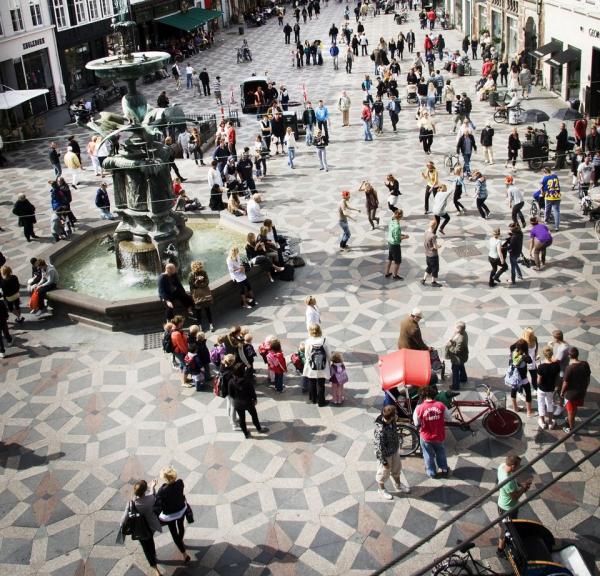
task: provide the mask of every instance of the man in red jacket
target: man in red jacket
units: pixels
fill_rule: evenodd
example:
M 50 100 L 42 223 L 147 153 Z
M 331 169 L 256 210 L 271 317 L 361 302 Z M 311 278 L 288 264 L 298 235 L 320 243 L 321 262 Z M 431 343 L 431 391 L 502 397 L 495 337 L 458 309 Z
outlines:
M 435 10 L 432 8 L 427 14 L 427 20 L 428 18 L 430 30 L 434 30 L 435 23 L 437 16 Z
M 413 418 L 415 425 L 419 427 L 421 446 L 427 474 L 430 478 L 448 477 L 449 471 L 444 447 L 445 433 L 445 422 L 453 420 L 450 411 L 443 403 L 436 400 L 437 390 L 433 387 L 427 387 L 423 392 L 424 401 L 416 407 Z M 436 471 L 439 466 L 441 474 Z

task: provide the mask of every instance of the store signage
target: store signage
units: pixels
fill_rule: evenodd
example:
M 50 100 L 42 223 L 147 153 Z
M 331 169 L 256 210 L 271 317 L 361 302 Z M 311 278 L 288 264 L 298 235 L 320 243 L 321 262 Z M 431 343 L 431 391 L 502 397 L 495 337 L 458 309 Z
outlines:
M 23 43 L 23 50 L 26 50 L 34 47 L 37 46 L 45 44 L 45 38 L 40 38 L 38 39 Z
M 591 28 L 589 30 L 589 35 L 592 37 L 600 39 L 600 30 L 596 30 Z

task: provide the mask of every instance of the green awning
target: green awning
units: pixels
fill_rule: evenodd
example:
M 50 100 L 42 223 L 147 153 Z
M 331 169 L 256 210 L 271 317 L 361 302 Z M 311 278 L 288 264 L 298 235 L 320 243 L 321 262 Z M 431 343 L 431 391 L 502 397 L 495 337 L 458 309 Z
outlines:
M 222 16 L 222 12 L 217 10 L 208 10 L 200 8 L 191 8 L 185 12 L 181 12 L 156 19 L 157 22 L 185 31 L 190 31 L 210 21 L 218 18 Z

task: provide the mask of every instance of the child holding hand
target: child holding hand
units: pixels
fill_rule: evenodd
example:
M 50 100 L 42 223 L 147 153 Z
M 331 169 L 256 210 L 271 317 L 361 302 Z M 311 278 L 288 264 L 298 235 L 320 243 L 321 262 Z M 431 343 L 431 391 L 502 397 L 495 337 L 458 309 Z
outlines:
M 281 344 L 276 338 L 270 342 L 270 350 L 267 355 L 267 362 L 270 370 L 274 375 L 274 383 L 276 391 L 282 393 L 284 389 L 284 375 L 287 371 L 287 365 L 282 351 Z
M 334 352 L 331 357 L 330 368 L 330 375 L 331 373 L 330 381 L 332 385 L 332 403 L 335 405 L 341 405 L 344 401 L 344 384 L 348 381 L 348 377 L 341 353 L 337 352 Z

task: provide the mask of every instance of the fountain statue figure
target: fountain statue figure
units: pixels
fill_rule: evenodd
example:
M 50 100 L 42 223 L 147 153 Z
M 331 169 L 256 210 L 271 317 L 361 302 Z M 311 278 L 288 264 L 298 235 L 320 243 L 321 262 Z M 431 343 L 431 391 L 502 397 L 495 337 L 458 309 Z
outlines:
M 184 215 L 173 211 L 172 183 L 170 175 L 171 150 L 163 142 L 163 128 L 169 124 L 175 125 L 196 121 L 186 117 L 178 106 L 163 109 L 149 107 L 146 98 L 136 90 L 136 80 L 142 76 L 161 69 L 171 56 L 162 52 L 135 52 L 135 22 L 121 19 L 113 22 L 113 28 L 122 41 L 119 54 L 88 62 L 85 67 L 91 70 L 100 78 L 127 82 L 127 92 L 121 100 L 122 114 L 101 111 L 99 119 L 89 122 L 87 126 L 102 136 L 102 142 L 110 141 L 111 155 L 104 160 L 103 168 L 112 171 L 115 206 L 115 212 L 122 218 L 113 235 L 118 268 L 129 267 L 156 273 L 160 272 L 167 257 L 165 250 L 172 244 L 184 260 L 189 248 L 189 242 L 192 232 L 186 225 Z

